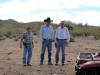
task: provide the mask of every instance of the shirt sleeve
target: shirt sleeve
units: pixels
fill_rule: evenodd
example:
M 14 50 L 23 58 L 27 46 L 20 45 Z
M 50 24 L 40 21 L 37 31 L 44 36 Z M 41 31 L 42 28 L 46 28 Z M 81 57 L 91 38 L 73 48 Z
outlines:
M 32 32 L 31 34 L 32 36 L 32 40 L 34 40 L 34 36 Z
M 41 26 L 40 31 L 40 40 L 43 41 L 43 26 Z
M 24 32 L 21 36 L 21 40 L 23 40 L 25 38 L 25 34 Z
M 67 40 L 69 43 L 70 39 L 70 34 L 68 28 L 66 28 L 67 32 Z

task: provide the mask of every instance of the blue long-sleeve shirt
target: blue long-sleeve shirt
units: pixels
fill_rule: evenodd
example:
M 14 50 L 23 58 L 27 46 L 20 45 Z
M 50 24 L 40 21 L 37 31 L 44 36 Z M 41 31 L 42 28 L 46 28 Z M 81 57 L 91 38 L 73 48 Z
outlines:
M 43 41 L 43 39 L 50 39 L 54 40 L 55 39 L 53 27 L 51 25 L 49 26 L 43 25 L 42 27 L 41 25 L 40 34 L 40 40 Z
M 56 31 L 56 38 L 61 39 L 67 39 L 65 40 L 70 41 L 70 35 L 67 27 L 61 28 L 62 27 L 58 27 Z

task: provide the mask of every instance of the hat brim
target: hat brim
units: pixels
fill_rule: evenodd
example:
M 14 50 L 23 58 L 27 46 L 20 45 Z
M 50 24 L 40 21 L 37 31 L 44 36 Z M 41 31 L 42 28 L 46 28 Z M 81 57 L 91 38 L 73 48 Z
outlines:
M 65 23 L 60 23 L 60 25 L 63 24 Z
M 44 22 L 53 22 L 53 20 L 44 20 Z

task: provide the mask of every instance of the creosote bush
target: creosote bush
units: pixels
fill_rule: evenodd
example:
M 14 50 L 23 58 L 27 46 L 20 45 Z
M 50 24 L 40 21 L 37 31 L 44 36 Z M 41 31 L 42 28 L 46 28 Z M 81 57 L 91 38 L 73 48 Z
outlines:
M 75 38 L 73 37 L 71 37 L 70 40 L 70 42 L 75 42 Z
M 100 40 L 100 33 L 95 33 L 94 36 L 95 40 Z

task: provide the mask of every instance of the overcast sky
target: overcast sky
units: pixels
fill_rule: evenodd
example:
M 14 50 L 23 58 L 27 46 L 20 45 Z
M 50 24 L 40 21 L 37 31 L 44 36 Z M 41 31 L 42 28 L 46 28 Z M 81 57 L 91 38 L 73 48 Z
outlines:
M 43 21 L 45 18 L 50 17 L 54 20 L 54 23 L 58 23 L 63 20 L 69 20 L 77 23 L 82 22 L 82 23 L 86 23 L 86 22 L 91 25 L 95 25 L 100 26 L 100 0 L 0 0 L 0 19 L 14 19 L 21 22 L 25 22 L 38 21 Z

